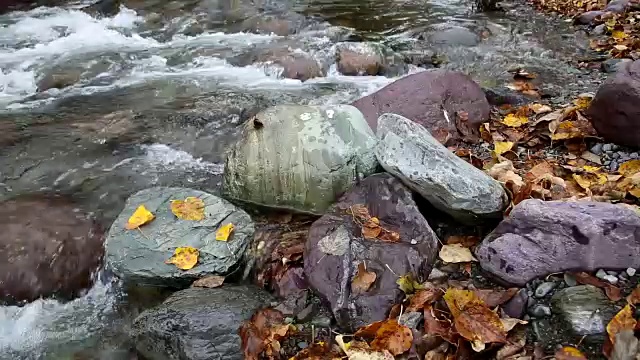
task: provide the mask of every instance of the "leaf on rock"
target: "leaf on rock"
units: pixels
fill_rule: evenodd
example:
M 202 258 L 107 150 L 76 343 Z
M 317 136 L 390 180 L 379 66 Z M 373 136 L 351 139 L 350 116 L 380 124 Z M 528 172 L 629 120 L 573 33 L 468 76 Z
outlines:
M 375 272 L 369 271 L 366 270 L 365 262 L 361 262 L 358 266 L 357 274 L 354 278 L 351 283 L 351 290 L 352 294 L 359 294 L 367 292 L 372 285 L 375 281 L 377 276 Z
M 564 346 L 555 353 L 555 359 L 558 360 L 587 360 L 587 359 L 584 354 L 574 347 L 568 346 Z
M 527 123 L 529 119 L 525 116 L 521 116 L 514 114 L 508 114 L 501 122 L 505 125 L 512 127 L 519 127 Z
M 480 237 L 471 235 L 470 236 L 460 235 L 450 235 L 446 240 L 446 244 L 451 245 L 456 244 L 460 244 L 463 246 L 468 248 L 476 245 L 481 241 Z
M 463 263 L 473 261 L 477 261 L 470 251 L 470 249 L 465 247 L 460 244 L 455 244 L 451 245 L 443 245 L 439 253 L 440 259 L 448 263 Z
M 633 160 L 627 161 L 621 164 L 618 169 L 618 173 L 626 177 L 629 177 L 639 172 L 640 172 L 640 160 L 635 159 L 637 160 Z
M 615 346 L 615 340 L 617 334 L 624 330 L 634 330 L 637 324 L 637 322 L 634 317 L 632 308 L 630 304 L 628 304 L 615 315 L 609 323 L 606 328 L 609 338 L 610 342 Z
M 510 151 L 514 144 L 513 142 L 505 141 L 498 141 L 494 142 L 494 148 L 493 152 L 495 156 L 496 157 L 497 157 L 508 151 Z
M 376 217 L 371 216 L 366 206 L 362 204 L 351 205 L 349 209 L 355 223 L 362 227 L 362 236 L 366 239 L 376 239 L 388 242 L 400 242 L 400 237 L 399 233 L 386 229 L 380 225 L 380 220 Z
M 362 225 L 362 234 L 365 239 L 375 239 L 379 236 L 382 231 L 382 229 L 379 224 L 379 220 L 375 217 L 373 217 L 369 219 Z
M 580 272 L 576 273 L 572 273 L 578 283 L 585 285 L 590 285 L 595 286 L 599 288 L 604 289 L 605 293 L 610 300 L 614 301 L 618 301 L 622 299 L 621 290 L 617 287 L 607 282 L 601 280 L 585 272 Z
M 222 286 L 224 282 L 225 278 L 224 276 L 211 275 L 197 280 L 193 282 L 191 286 L 193 287 L 212 288 L 216 288 Z
M 417 290 L 423 289 L 425 287 L 415 280 L 412 273 L 407 273 L 406 275 L 399 277 L 396 281 L 400 289 L 406 294 L 413 294 Z
M 241 326 L 239 331 L 244 359 L 249 360 L 257 360 L 261 358 L 263 354 L 270 358 L 279 355 L 280 347 L 280 342 L 288 333 L 297 330 L 293 325 L 284 324 L 284 316 L 280 311 L 270 308 L 266 308 L 260 310 L 253 315 L 250 320 L 244 322 Z
M 426 305 L 430 304 L 439 298 L 441 294 L 436 288 L 431 287 L 419 290 L 414 294 L 410 297 L 406 312 L 417 312 L 422 310 Z
M 234 229 L 234 225 L 232 223 L 228 223 L 219 228 L 216 232 L 216 240 L 219 241 L 228 241 L 229 238 Z
M 387 350 L 393 355 L 399 355 L 409 350 L 413 340 L 413 335 L 411 329 L 404 325 L 399 324 L 396 319 L 390 319 L 382 321 L 375 334 L 375 337 L 373 341 L 370 345 L 373 350 L 382 351 Z
M 187 270 L 191 269 L 196 265 L 198 261 L 199 253 L 198 249 L 192 247 L 186 246 L 188 247 L 180 247 L 176 248 L 172 257 L 165 261 L 166 264 L 174 264 L 178 268 L 182 270 Z
M 424 333 L 427 334 L 439 336 L 448 342 L 457 345 L 459 336 L 453 329 L 453 323 L 446 313 L 434 309 L 432 305 L 426 305 L 424 308 Z
M 140 205 L 135 211 L 129 219 L 125 227 L 126 229 L 131 230 L 135 229 L 152 221 L 156 216 L 146 209 L 144 205 Z
M 484 305 L 484 303 L 477 297 L 473 291 L 469 290 L 464 290 L 453 288 L 448 288 L 444 295 L 444 299 L 450 311 L 454 318 L 460 315 L 460 313 L 470 305 L 477 304 Z
M 184 200 L 171 200 L 170 207 L 173 214 L 178 218 L 182 220 L 186 220 L 197 221 L 203 220 L 205 216 L 204 211 L 205 205 L 203 200 L 199 198 L 195 197 L 188 197 Z

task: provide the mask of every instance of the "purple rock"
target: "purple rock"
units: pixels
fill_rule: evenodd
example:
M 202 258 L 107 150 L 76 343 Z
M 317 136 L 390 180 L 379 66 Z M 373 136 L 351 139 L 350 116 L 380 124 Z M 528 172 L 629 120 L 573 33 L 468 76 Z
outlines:
M 574 18 L 574 22 L 577 24 L 588 25 L 592 23 L 596 18 L 604 14 L 606 12 L 598 10 L 593 10 L 595 11 L 588 11 L 579 15 Z
M 486 237 L 476 251 L 476 255 L 483 269 L 506 283 L 522 286 L 532 279 L 554 273 L 570 270 L 593 271 L 600 268 L 613 269 L 623 269 L 640 266 L 640 218 L 634 211 L 622 206 L 607 203 L 582 201 L 578 202 L 551 201 L 545 202 L 535 199 L 522 201 L 513 209 L 509 217 L 502 221 L 494 231 Z
M 630 0 L 612 0 L 612 1 L 608 3 L 604 10 L 616 13 L 620 13 L 624 12 L 626 8 L 630 5 Z

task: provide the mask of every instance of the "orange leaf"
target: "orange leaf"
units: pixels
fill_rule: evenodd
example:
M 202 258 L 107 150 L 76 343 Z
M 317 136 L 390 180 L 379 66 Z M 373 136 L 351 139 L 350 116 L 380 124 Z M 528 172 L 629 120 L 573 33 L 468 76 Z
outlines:
M 512 288 L 504 290 L 482 289 L 473 290 L 476 296 L 480 299 L 485 303 L 487 307 L 492 308 L 503 304 L 510 300 L 518 291 L 518 288 Z
M 379 224 L 379 220 L 375 217 L 372 217 L 365 222 L 362 227 L 362 232 L 363 236 L 367 239 L 375 239 L 379 236 L 382 231 L 382 229 Z
M 351 290 L 352 294 L 359 294 L 367 292 L 371 286 L 375 281 L 377 276 L 375 272 L 371 272 L 366 270 L 365 263 L 361 262 L 358 266 L 358 270 L 356 275 L 352 281 L 351 286 Z
M 399 324 L 396 319 L 391 319 L 383 322 L 378 330 L 377 330 L 375 338 L 371 344 L 371 349 L 381 351 L 386 350 L 395 355 L 399 355 L 409 350 L 413 340 L 413 335 L 411 330 L 407 326 Z
M 407 312 L 419 311 L 423 309 L 425 305 L 429 304 L 439 298 L 440 293 L 437 289 L 433 288 L 427 288 L 417 291 L 409 300 L 409 304 L 406 309 Z
M 555 353 L 555 359 L 558 360 L 587 360 L 587 359 L 579 350 L 574 347 L 568 346 L 564 346 Z
M 639 303 L 640 303 L 640 286 L 639 286 L 635 288 L 630 295 L 628 295 L 626 299 L 629 304 L 631 305 L 635 305 Z
M 205 216 L 204 211 L 205 205 L 203 200 L 199 198 L 195 197 L 188 197 L 184 200 L 171 200 L 170 207 L 173 214 L 178 218 L 183 220 L 187 220 L 198 221 L 203 220 Z
M 436 335 L 441 337 L 450 343 L 457 345 L 458 341 L 459 335 L 454 332 L 452 328 L 453 324 L 451 320 L 445 317 L 446 315 L 441 312 L 436 312 L 432 305 L 426 305 L 424 308 L 424 334 Z
M 627 304 L 622 310 L 617 313 L 609 323 L 606 328 L 610 340 L 612 344 L 615 344 L 616 335 L 620 332 L 624 330 L 631 330 L 633 331 L 637 323 L 637 322 L 634 318 L 632 308 L 631 310 L 631 305 Z
M 223 282 L 224 282 L 225 278 L 224 276 L 211 275 L 197 280 L 193 282 L 191 286 L 194 287 L 212 288 L 216 288 L 222 286 Z

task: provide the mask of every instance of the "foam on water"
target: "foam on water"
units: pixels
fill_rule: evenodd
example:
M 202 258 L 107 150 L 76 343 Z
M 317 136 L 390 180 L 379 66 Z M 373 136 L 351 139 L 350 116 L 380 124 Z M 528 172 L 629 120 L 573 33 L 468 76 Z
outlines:
M 196 158 L 187 152 L 180 150 L 174 149 L 164 144 L 153 144 L 151 145 L 143 145 L 142 148 L 145 152 L 144 161 L 148 165 L 168 171 L 179 170 L 203 170 L 216 175 L 222 174 L 224 165 L 205 161 L 200 158 Z

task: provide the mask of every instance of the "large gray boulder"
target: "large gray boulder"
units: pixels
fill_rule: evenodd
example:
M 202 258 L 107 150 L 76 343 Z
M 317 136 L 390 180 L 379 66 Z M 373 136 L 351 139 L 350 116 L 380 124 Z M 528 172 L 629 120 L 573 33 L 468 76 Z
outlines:
M 149 360 L 209 360 L 213 359 L 238 360 L 243 359 L 240 337 L 238 331 L 243 321 L 247 320 L 260 308 L 269 306 L 274 299 L 266 292 L 254 286 L 233 286 L 225 285 L 220 288 L 209 289 L 205 288 L 190 288 L 174 293 L 159 306 L 145 311 L 135 319 L 132 330 L 132 335 L 135 341 L 137 351 Z
M 266 206 L 319 214 L 323 213 L 331 203 L 358 179 L 375 172 L 378 164 L 372 151 L 376 143 L 376 138 L 363 116 L 356 108 L 348 105 L 316 106 L 280 105 L 266 109 L 247 122 L 241 138 L 228 154 L 224 172 L 224 193 L 230 198 Z
M 110 269 L 123 280 L 142 284 L 175 287 L 185 286 L 194 280 L 211 274 L 225 275 L 235 268 L 253 237 L 254 225 L 248 214 L 225 200 L 201 191 L 184 188 L 154 187 L 137 192 L 128 199 L 123 210 L 112 225 L 106 239 L 106 262 Z M 170 207 L 170 200 L 183 200 L 189 196 L 201 198 L 205 205 L 205 218 L 200 221 L 180 220 L 172 213 Z M 198 264 L 190 270 L 180 270 L 176 266 L 165 263 L 172 255 L 177 247 L 193 246 L 199 250 Z M 125 224 L 139 205 L 143 205 L 155 215 L 155 219 L 138 230 L 126 230 Z M 222 226 L 229 223 L 234 224 L 234 230 L 227 242 L 215 240 L 216 231 Z
M 370 176 L 351 189 L 319 219 L 314 223 L 309 231 L 304 253 L 304 272 L 310 287 L 328 303 L 339 326 L 349 331 L 386 318 L 391 307 L 405 296 L 396 283 L 398 277 L 410 274 L 420 282 L 427 279 L 437 255 L 439 240 L 414 202 L 411 191 L 390 174 L 383 173 Z M 356 222 L 349 208 L 363 204 L 372 216 L 378 218 L 381 226 L 400 235 L 398 243 L 362 237 L 362 224 Z M 360 264 L 365 264 L 367 271 L 376 274 L 375 281 L 367 291 L 354 290 L 351 285 Z
M 476 250 L 476 255 L 482 268 L 504 282 L 522 286 L 532 279 L 568 270 L 594 271 L 601 268 L 608 269 L 617 269 L 636 268 L 640 266 L 640 217 L 632 210 L 622 206 L 608 203 L 583 201 L 571 202 L 530 199 L 519 203 L 494 231 L 487 236 Z
M 478 218 L 499 216 L 508 203 L 508 197 L 504 189 L 497 181 L 460 158 L 441 144 L 422 126 L 397 114 L 383 114 L 378 120 L 377 134 L 380 140 L 375 151 L 379 162 L 385 170 L 402 180 L 407 186 L 421 195 L 437 208 L 464 222 L 475 222 Z

